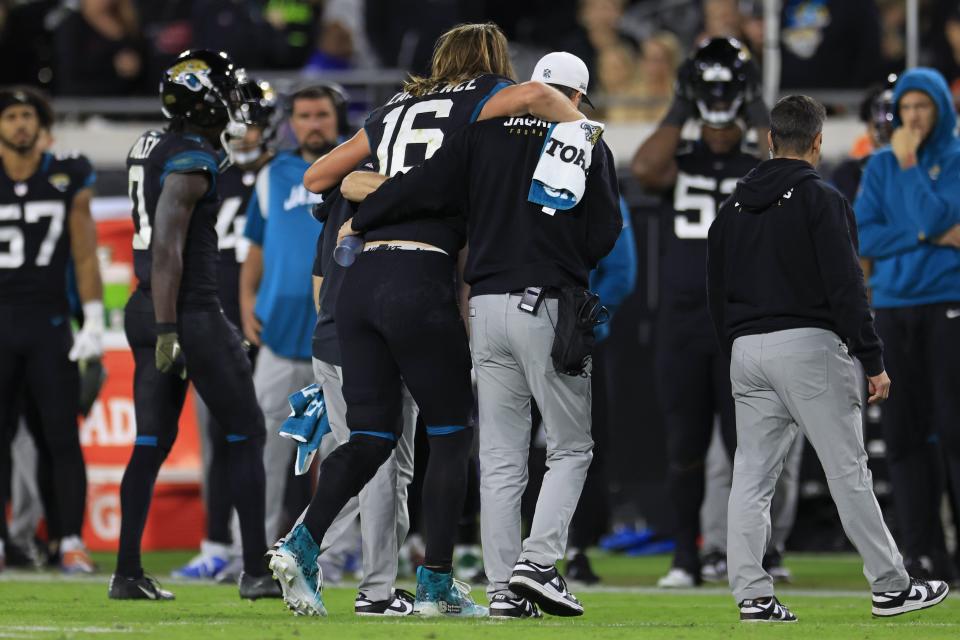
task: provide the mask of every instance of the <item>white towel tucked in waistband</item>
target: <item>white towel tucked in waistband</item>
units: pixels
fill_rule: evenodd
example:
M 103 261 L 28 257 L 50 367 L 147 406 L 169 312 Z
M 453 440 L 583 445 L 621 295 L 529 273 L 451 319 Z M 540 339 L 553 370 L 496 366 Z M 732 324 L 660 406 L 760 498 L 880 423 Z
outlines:
M 556 210 L 567 210 L 575 206 L 582 198 L 595 144 L 599 141 L 604 129 L 604 124 L 585 119 L 551 125 L 534 174 L 527 201 L 542 205 L 544 212 L 552 215 Z

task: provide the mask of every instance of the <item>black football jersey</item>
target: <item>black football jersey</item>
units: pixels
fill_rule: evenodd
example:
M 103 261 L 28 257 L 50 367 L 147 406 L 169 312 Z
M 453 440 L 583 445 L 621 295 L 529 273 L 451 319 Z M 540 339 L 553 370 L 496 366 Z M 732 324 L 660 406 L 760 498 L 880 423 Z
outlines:
M 179 292 L 178 306 L 210 308 L 218 306 L 218 242 L 216 224 L 220 203 L 217 193 L 219 156 L 209 142 L 196 135 L 172 131 L 147 131 L 137 141 L 129 152 L 127 160 L 129 194 L 133 204 L 133 217 L 135 232 L 133 239 L 134 267 L 140 289 L 149 295 L 151 289 L 152 237 L 156 219 L 157 205 L 164 181 L 170 173 L 207 173 L 210 179 L 210 188 L 197 205 L 190 218 L 183 254 L 183 268 Z
M 371 113 L 364 126 L 376 170 L 383 175 L 391 176 L 417 166 L 435 153 L 443 143 L 445 137 L 476 121 L 487 100 L 504 87 L 514 84 L 510 79 L 495 74 L 486 74 L 455 85 L 440 85 L 419 98 L 404 92 L 396 94 L 385 104 Z M 385 226 L 365 234 L 366 240 L 410 240 L 421 241 L 443 247 L 462 244 L 463 222 L 458 219 L 421 221 Z
M 58 155 L 44 153 L 37 171 L 25 181 L 15 182 L 0 168 L 0 305 L 21 305 L 25 304 L 48 305 L 64 310 L 68 307 L 67 294 L 67 268 L 70 258 L 70 232 L 69 217 L 74 198 L 80 190 L 92 186 L 95 176 L 91 163 L 82 155 Z
M 255 171 L 244 170 L 232 165 L 218 175 L 217 191 L 221 202 L 217 216 L 216 229 L 218 237 L 219 261 L 218 293 L 221 305 L 228 319 L 236 325 L 240 327 L 239 296 L 239 275 L 241 266 L 247 255 L 250 242 L 244 235 L 247 205 L 252 194 L 257 175 Z
M 732 153 L 723 155 L 713 154 L 705 144 L 698 142 L 682 148 L 677 154 L 678 176 L 673 189 L 665 194 L 663 206 L 660 276 L 662 297 L 666 302 L 675 301 L 682 306 L 706 306 L 706 263 L 708 231 L 723 201 L 733 193 L 737 182 L 759 163 L 759 159 L 738 149 Z

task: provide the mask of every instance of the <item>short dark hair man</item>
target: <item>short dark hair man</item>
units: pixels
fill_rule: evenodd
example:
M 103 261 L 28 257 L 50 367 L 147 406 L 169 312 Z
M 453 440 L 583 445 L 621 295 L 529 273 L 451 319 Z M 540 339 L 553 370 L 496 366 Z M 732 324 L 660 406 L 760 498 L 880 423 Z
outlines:
M 851 206 L 837 191 L 827 185 L 814 170 L 820 155 L 824 107 L 807 96 L 787 96 L 772 109 L 769 139 L 774 158 L 762 163 L 743 180 L 722 207 L 708 234 L 708 292 L 711 314 L 724 350 L 731 354 L 731 382 L 736 406 L 737 444 L 728 516 L 728 576 L 743 621 L 795 622 L 796 617 L 774 597 L 773 581 L 759 562 L 770 535 L 769 504 L 788 449 L 800 429 L 818 453 L 845 531 L 864 560 L 864 573 L 872 585 L 874 616 L 890 616 L 932 606 L 945 598 L 949 587 L 940 581 L 911 581 L 875 498 L 863 443 L 860 386 L 851 353 L 861 361 L 868 377 L 871 404 L 888 396 L 891 382 L 884 371 L 881 342 L 874 329 L 855 246 Z

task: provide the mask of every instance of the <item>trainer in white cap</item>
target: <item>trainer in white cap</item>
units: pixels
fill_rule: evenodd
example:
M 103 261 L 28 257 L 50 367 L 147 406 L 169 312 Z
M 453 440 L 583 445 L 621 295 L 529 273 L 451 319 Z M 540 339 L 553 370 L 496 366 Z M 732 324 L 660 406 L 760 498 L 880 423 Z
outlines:
M 587 96 L 587 92 L 589 81 L 589 72 L 587 66 L 579 57 L 567 52 L 557 51 L 543 56 L 536 64 L 531 80 L 567 87 L 575 90 L 581 93 L 585 102 L 592 108 L 595 108 Z

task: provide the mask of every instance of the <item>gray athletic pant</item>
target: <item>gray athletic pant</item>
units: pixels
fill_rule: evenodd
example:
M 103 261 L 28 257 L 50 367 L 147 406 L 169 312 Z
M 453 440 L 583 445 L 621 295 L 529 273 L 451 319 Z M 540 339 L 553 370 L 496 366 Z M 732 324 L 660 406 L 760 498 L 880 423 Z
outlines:
M 284 532 L 280 531 L 285 486 L 296 451 L 296 442 L 278 435 L 279 427 L 290 414 L 289 395 L 313 383 L 314 379 L 311 361 L 292 359 L 276 355 L 267 345 L 261 345 L 258 355 L 253 380 L 258 403 L 264 415 L 266 434 L 264 449 L 264 464 L 266 480 L 266 535 L 268 543 L 277 540 Z
M 554 370 L 550 356 L 557 316 L 557 300 L 545 299 L 536 316 L 518 310 L 519 295 L 477 295 L 470 300 L 471 348 L 478 389 L 481 484 L 481 530 L 485 571 L 489 580 L 488 594 L 507 590 L 514 563 L 521 557 L 541 565 L 554 565 L 564 554 L 570 521 L 575 511 L 592 457 L 590 378 L 561 375 Z M 531 436 L 531 398 L 535 399 L 542 414 L 547 446 L 547 467 L 528 538 L 521 544 L 521 498 L 528 480 L 527 462 Z
M 374 602 L 392 598 L 393 587 L 397 577 L 399 548 L 403 543 L 409 529 L 409 516 L 407 506 L 407 491 L 414 474 L 413 459 L 414 431 L 418 413 L 416 405 L 404 385 L 402 407 L 403 431 L 393 452 L 359 494 L 359 511 L 362 546 L 363 578 L 358 589 Z M 351 434 L 346 423 L 346 404 L 342 394 L 342 369 L 314 358 L 313 368 L 317 383 L 322 387 L 332 433 L 339 443 L 345 443 Z M 356 508 L 351 514 L 349 507 L 357 503 L 357 498 L 352 498 L 328 530 L 321 545 L 321 549 L 338 538 L 342 530 L 350 526 L 356 516 Z
M 727 512 L 732 476 L 732 466 L 719 433 L 719 429 L 715 429 L 705 464 L 705 492 L 700 514 L 702 537 L 702 550 L 705 555 L 712 552 L 727 553 Z M 800 470 L 805 439 L 797 436 L 787 455 L 782 472 L 778 480 L 771 506 L 772 529 L 770 546 L 782 554 L 795 522 L 798 503 Z
M 738 446 L 735 457 L 729 508 L 728 549 L 728 578 L 736 601 L 774 595 L 773 581 L 760 565 L 771 534 L 770 503 L 778 476 L 799 428 L 816 450 L 846 534 L 864 560 L 864 573 L 874 592 L 903 590 L 910 584 L 901 556 L 887 528 L 874 494 L 863 441 L 861 414 L 862 398 L 855 365 L 837 334 L 823 329 L 805 328 L 741 337 L 734 342 L 731 363 L 731 379 L 736 408 Z

